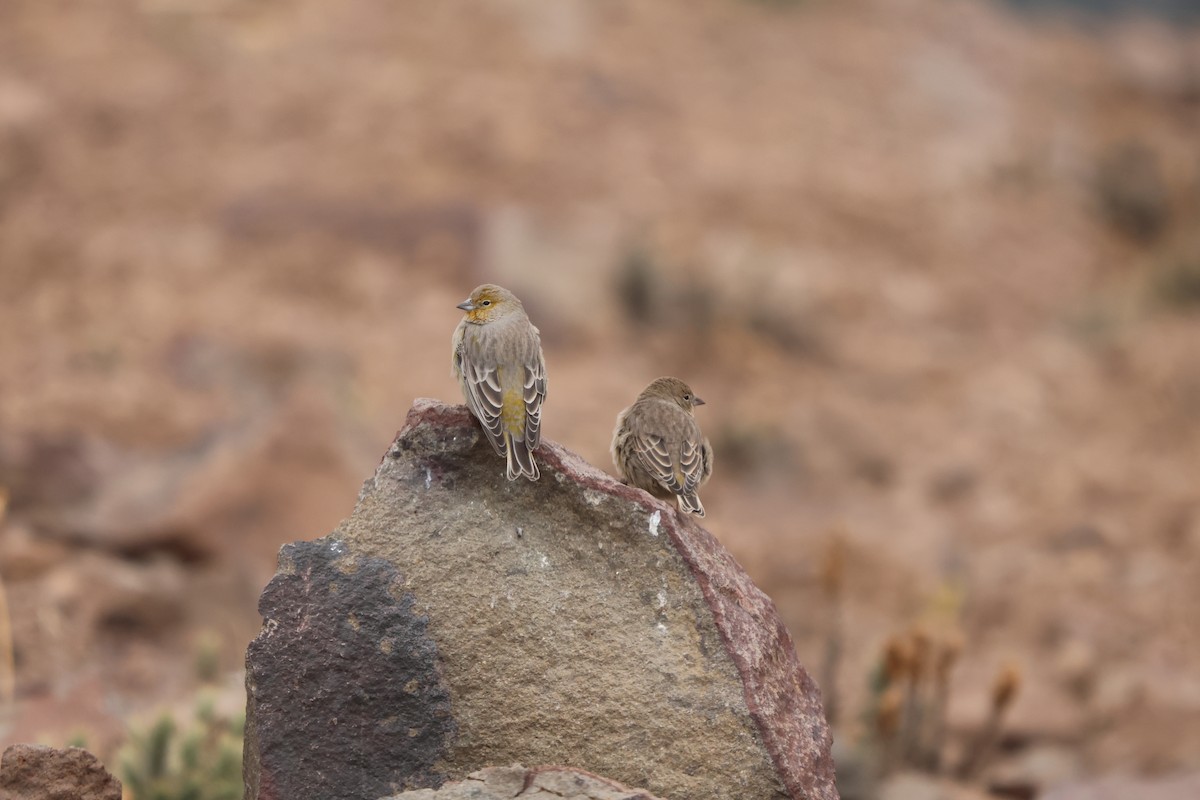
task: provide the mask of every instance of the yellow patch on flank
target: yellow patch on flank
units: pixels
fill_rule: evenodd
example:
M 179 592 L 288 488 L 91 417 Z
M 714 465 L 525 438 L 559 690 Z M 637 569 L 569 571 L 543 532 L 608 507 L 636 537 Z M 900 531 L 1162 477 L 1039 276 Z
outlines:
M 505 428 L 510 434 L 519 435 L 524 431 L 525 413 L 523 390 L 515 389 L 504 392 L 503 399 L 502 418 Z

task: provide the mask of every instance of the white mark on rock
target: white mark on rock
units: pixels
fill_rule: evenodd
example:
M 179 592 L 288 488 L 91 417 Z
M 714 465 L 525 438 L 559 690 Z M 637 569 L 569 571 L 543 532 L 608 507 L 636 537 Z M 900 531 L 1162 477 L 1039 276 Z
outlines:
M 657 602 L 659 608 L 665 608 L 667 601 L 667 596 L 665 590 L 659 590 L 657 594 Z
M 427 490 L 431 488 L 432 480 L 432 474 L 430 469 L 426 467 L 425 472 L 425 479 L 424 483 Z
M 340 540 L 335 539 L 330 542 L 329 547 L 332 552 L 337 555 L 341 555 L 345 550 L 345 544 Z
M 591 506 L 596 507 L 600 505 L 604 498 L 603 494 L 594 490 L 588 489 L 584 491 L 584 498 L 586 503 Z
M 664 623 L 660 622 L 656 624 L 656 628 L 660 634 L 665 634 L 669 631 L 667 627 Z
M 542 568 L 547 568 L 550 566 L 550 562 L 547 556 L 541 553 L 539 563 Z
M 659 527 L 661 520 L 661 511 L 657 510 L 649 517 L 649 532 L 653 537 L 657 537 L 659 534 Z

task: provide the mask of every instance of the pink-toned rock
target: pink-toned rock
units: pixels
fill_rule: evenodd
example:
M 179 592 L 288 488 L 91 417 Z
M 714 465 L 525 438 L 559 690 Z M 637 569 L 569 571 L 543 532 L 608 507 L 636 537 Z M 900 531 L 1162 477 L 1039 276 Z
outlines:
M 519 762 L 566 764 L 671 798 L 835 799 L 829 734 L 816 687 L 796 658 L 791 640 L 773 605 L 713 536 L 673 507 L 616 481 L 550 441 L 538 451 L 542 480 L 511 482 L 465 408 L 421 399 L 363 492 L 353 515 L 326 539 L 284 547 L 279 572 L 259 602 L 265 626 L 247 654 L 248 717 L 246 775 L 250 799 L 377 797 L 463 778 L 489 765 Z

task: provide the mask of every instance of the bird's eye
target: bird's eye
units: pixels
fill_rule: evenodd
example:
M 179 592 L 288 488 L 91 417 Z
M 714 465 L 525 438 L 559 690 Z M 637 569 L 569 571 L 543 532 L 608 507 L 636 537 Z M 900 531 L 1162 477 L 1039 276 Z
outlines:
M 482 307 L 483 306 L 488 306 L 492 305 L 490 300 L 485 300 L 481 302 Z
M 685 393 L 683 397 L 684 401 L 690 401 L 692 398 L 691 394 Z

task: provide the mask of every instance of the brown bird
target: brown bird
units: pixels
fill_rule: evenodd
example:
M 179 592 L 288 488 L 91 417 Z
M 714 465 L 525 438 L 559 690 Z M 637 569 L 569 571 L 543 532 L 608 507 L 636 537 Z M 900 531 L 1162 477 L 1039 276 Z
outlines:
M 632 404 L 618 415 L 611 447 L 613 460 L 622 481 L 662 498 L 675 498 L 682 511 L 704 517 L 705 511 L 696 491 L 711 475 L 713 458 L 711 445 L 703 435 L 694 416 L 694 406 L 706 404 L 682 380 L 662 376 L 649 384 Z
M 469 409 L 482 425 L 486 435 L 498 454 L 506 459 L 508 480 L 522 476 L 536 482 L 540 474 L 533 455 L 540 442 L 541 410 L 547 387 L 546 373 L 538 329 L 531 323 L 519 299 L 508 290 L 494 284 L 485 284 L 476 288 L 467 300 L 457 306 L 466 312 L 453 334 L 452 373 L 458 380 Z

